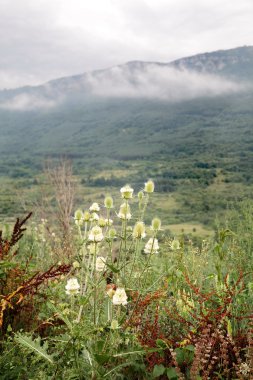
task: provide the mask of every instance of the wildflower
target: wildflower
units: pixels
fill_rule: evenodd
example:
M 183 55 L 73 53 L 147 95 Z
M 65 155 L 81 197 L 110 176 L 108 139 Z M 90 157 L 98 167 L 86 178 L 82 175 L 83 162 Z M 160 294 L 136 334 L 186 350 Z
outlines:
M 119 328 L 119 324 L 117 320 L 113 319 L 111 322 L 111 324 L 110 328 L 113 330 L 115 330 Z
M 96 244 L 94 243 L 90 243 L 92 244 L 89 244 L 87 248 L 89 249 L 90 253 L 91 254 L 95 254 L 96 250 Z
M 239 370 L 242 375 L 246 376 L 250 374 L 250 369 L 249 365 L 245 362 L 244 362 L 242 363 L 241 364 Z
M 120 207 L 119 213 L 117 214 L 120 219 L 127 220 L 131 219 L 131 216 L 130 207 L 127 203 L 123 203 Z
M 127 305 L 127 296 L 124 288 L 117 288 L 115 294 L 114 293 L 112 301 L 114 305 Z
M 113 224 L 113 220 L 109 218 L 106 218 L 105 221 L 107 226 L 111 226 Z
M 116 288 L 115 284 L 107 284 L 106 288 L 106 292 L 108 296 L 108 297 L 112 299 L 114 294 L 115 294 Z
M 82 226 L 83 222 L 83 214 L 82 210 L 79 209 L 75 211 L 74 220 L 75 218 L 75 224 L 79 226 Z
M 106 220 L 104 218 L 100 217 L 98 221 L 98 225 L 102 228 L 106 226 Z
M 89 222 L 91 217 L 90 213 L 88 212 L 90 211 L 85 211 L 83 215 L 84 222 Z
M 116 230 L 113 228 L 109 230 L 108 234 L 110 239 L 114 239 L 116 235 Z
M 144 195 L 143 191 L 139 191 L 138 194 L 138 199 L 141 201 L 143 199 Z
M 137 222 L 134 227 L 133 232 L 133 237 L 137 239 L 145 238 L 146 235 L 145 230 L 145 224 L 142 222 Z
M 158 253 L 159 247 L 158 240 L 155 238 L 150 238 L 146 244 L 144 249 L 144 253 L 148 254 L 153 253 Z
M 179 250 L 180 248 L 180 242 L 176 239 L 174 238 L 170 245 L 170 248 L 173 250 Z
M 96 212 L 100 211 L 100 207 L 99 207 L 98 203 L 94 202 L 90 207 L 89 210 L 92 212 Z
M 78 261 L 74 261 L 72 265 L 74 269 L 80 268 L 80 263 Z
M 91 230 L 88 237 L 89 240 L 94 242 L 96 243 L 102 241 L 104 237 L 102 231 L 102 229 L 98 226 L 94 226 Z
M 104 204 L 107 209 L 109 209 L 113 208 L 113 200 L 111 196 L 107 196 L 106 198 L 105 196 Z
M 98 258 L 97 256 L 96 263 L 96 271 L 101 272 L 105 270 L 106 264 L 106 259 L 104 257 L 100 256 Z
M 133 196 L 133 192 L 134 190 L 128 185 L 124 185 L 126 186 L 122 187 L 120 191 L 122 195 L 122 198 L 127 199 L 131 199 Z
M 151 228 L 152 230 L 157 232 L 158 231 L 161 229 L 161 220 L 158 218 L 153 218 L 151 225 Z
M 93 221 L 98 221 L 99 219 L 99 217 L 97 213 L 93 212 L 91 215 L 90 220 Z
M 144 191 L 148 193 L 152 193 L 154 192 L 154 188 L 155 186 L 153 181 L 151 180 L 147 180 L 149 181 L 145 183 Z
M 75 278 L 71 278 L 67 281 L 67 285 L 65 286 L 66 292 L 66 294 L 70 295 L 74 295 L 79 293 L 80 286 L 77 279 Z

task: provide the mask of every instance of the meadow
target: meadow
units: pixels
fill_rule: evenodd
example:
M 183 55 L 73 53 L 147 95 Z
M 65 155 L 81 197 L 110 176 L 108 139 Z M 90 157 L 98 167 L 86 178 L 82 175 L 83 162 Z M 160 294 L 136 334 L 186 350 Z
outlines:
M 33 203 L 33 214 L 29 213 L 14 221 L 2 224 L 0 238 L 0 316 L 1 338 L 0 376 L 1 380 L 120 379 L 190 379 L 194 380 L 215 379 L 249 379 L 253 377 L 253 285 L 252 278 L 253 268 L 252 249 L 253 203 L 251 199 L 238 200 L 219 221 L 213 220 L 213 229 L 204 228 L 202 224 L 188 221 L 179 223 L 171 223 L 175 218 L 178 202 L 171 195 L 156 191 L 156 183 L 149 179 L 137 188 L 127 184 L 110 194 L 83 183 L 86 192 L 85 201 L 68 169 L 67 165 L 58 170 L 49 172 L 51 180 L 51 194 L 44 190 L 41 204 Z M 107 179 L 108 173 L 104 172 L 92 181 L 100 178 Z M 211 186 L 225 186 L 217 180 Z M 118 171 L 115 175 L 124 177 L 124 172 Z

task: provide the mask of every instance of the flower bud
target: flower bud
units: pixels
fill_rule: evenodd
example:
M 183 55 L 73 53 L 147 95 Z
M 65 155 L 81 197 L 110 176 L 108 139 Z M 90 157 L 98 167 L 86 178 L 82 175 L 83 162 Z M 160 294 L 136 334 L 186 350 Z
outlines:
M 144 195 L 143 191 L 139 191 L 138 194 L 138 199 L 141 201 L 143 199 Z
M 110 239 L 114 239 L 116 235 L 116 230 L 113 228 L 109 230 L 108 234 Z
M 151 225 L 151 229 L 154 231 L 159 231 L 161 228 L 161 221 L 160 219 L 156 217 L 157 218 L 153 218 Z
M 154 188 L 155 186 L 153 181 L 152 180 L 148 180 L 145 184 L 144 191 L 148 193 L 152 193 L 154 192 Z
M 119 218 L 124 220 L 128 220 L 131 219 L 131 212 L 130 207 L 127 203 L 123 203 L 120 207 L 120 209 L 118 215 Z
M 82 210 L 79 209 L 75 211 L 75 217 L 74 215 L 75 220 L 81 220 L 83 218 L 83 214 Z
M 85 222 L 89 222 L 91 217 L 90 213 L 87 211 L 85 211 L 83 215 L 83 218 Z
M 100 217 L 98 221 L 98 225 L 102 228 L 106 226 L 106 224 L 107 224 L 105 219 L 101 217 Z
M 180 248 L 180 242 L 176 239 L 174 238 L 170 245 L 171 249 L 174 250 L 179 250 Z
M 144 223 L 139 221 L 139 222 L 136 223 L 133 230 L 133 237 L 136 239 L 140 239 L 145 237 L 146 236 L 145 229 L 145 225 Z
M 109 209 L 113 208 L 113 198 L 111 196 L 107 196 L 106 198 L 105 196 L 104 204 L 107 209 Z
M 78 261 L 74 261 L 72 265 L 74 269 L 80 268 L 80 263 Z

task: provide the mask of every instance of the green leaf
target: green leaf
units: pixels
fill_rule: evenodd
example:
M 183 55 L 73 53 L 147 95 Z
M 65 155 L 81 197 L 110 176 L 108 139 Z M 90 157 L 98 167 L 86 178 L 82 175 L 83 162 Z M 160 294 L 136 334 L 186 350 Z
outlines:
M 156 342 L 157 347 L 165 349 L 169 347 L 168 346 L 167 343 L 163 340 L 161 339 L 157 339 Z
M 54 364 L 54 362 L 52 356 L 48 355 L 45 348 L 42 346 L 41 345 L 41 340 L 39 339 L 34 340 L 30 337 L 19 334 L 20 335 L 16 335 L 15 340 L 21 345 L 25 347 L 31 351 L 34 352 L 40 356 L 44 359 L 48 361 L 52 364 Z
M 167 374 L 168 379 L 172 380 L 176 380 L 178 378 L 175 368 L 171 367 L 172 368 L 167 368 L 166 374 Z
M 108 269 L 112 269 L 110 270 L 114 273 L 119 273 L 120 271 L 121 270 L 117 268 L 111 264 L 106 263 L 106 266 L 110 268 Z
M 164 374 L 165 370 L 165 367 L 161 364 L 159 365 L 155 365 L 153 371 L 153 375 L 155 378 L 160 376 Z

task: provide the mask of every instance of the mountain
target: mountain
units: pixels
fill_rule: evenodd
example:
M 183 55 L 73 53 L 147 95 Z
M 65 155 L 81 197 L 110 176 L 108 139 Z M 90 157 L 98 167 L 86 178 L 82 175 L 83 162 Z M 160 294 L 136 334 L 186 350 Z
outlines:
M 225 208 L 227 201 L 236 196 L 243 196 L 251 192 L 253 155 L 253 47 L 245 47 L 202 54 L 166 63 L 132 61 L 112 68 L 54 80 L 40 86 L 0 91 L 0 173 L 4 176 L 24 180 L 28 183 L 40 170 L 46 157 L 58 158 L 64 155 L 72 159 L 75 171 L 86 185 L 100 187 L 124 185 L 126 181 L 139 185 L 148 177 L 155 178 L 158 191 L 171 191 L 182 210 L 181 216 L 174 215 L 176 221 L 189 218 L 205 220 L 207 211 Z

